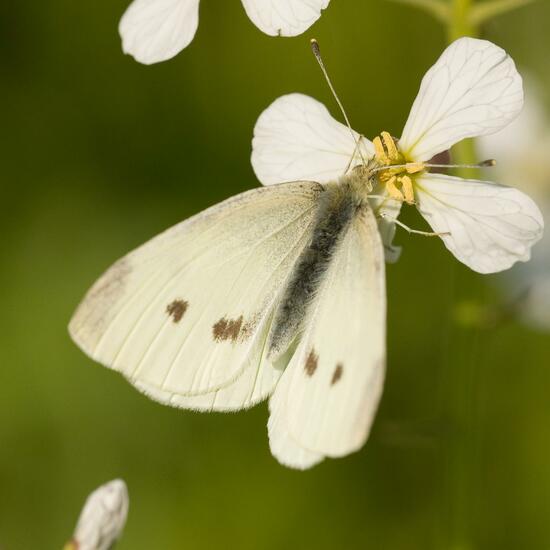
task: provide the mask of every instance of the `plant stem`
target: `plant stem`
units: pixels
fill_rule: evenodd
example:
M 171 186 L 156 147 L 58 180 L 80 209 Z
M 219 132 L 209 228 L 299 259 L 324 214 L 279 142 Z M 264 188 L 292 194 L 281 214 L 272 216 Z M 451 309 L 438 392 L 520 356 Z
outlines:
M 451 340 L 450 348 L 452 355 L 448 358 L 449 376 L 448 401 L 446 408 L 449 419 L 450 438 L 447 450 L 445 491 L 448 495 L 447 516 L 447 540 L 445 546 L 452 550 L 468 550 L 473 548 L 471 526 L 474 474 L 472 460 L 474 453 L 474 425 L 475 395 L 472 385 L 472 377 L 476 367 L 478 347 L 476 343 L 476 335 L 461 329 L 454 324 L 452 328 L 454 336 Z M 475 0 L 450 0 L 450 18 L 448 22 L 447 34 L 449 44 L 462 36 L 477 37 L 479 30 L 472 17 Z M 452 162 L 458 164 L 473 164 L 477 162 L 474 139 L 467 139 L 456 144 L 452 150 Z M 458 169 L 453 172 L 459 177 L 475 178 L 477 174 L 470 169 Z
M 479 31 L 472 22 L 471 13 L 475 8 L 474 0 L 451 0 L 451 15 L 447 29 L 448 41 L 450 43 L 463 36 L 476 37 Z M 453 148 L 453 163 L 460 164 L 473 164 L 477 162 L 475 148 L 475 144 L 473 139 L 467 139 L 456 144 Z M 475 174 L 470 170 L 460 169 L 456 169 L 455 174 L 460 177 L 474 177 Z
M 465 36 L 476 37 L 478 33 L 472 22 L 471 14 L 472 6 L 475 0 L 451 0 L 451 16 L 449 21 L 447 33 L 449 43 L 461 37 Z

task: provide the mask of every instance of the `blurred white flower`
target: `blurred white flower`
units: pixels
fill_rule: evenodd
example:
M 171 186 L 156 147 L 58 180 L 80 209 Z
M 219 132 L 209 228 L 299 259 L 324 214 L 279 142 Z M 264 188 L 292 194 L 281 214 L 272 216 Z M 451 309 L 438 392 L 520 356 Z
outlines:
M 545 216 L 550 216 L 550 113 L 545 112 L 537 87 L 531 80 L 527 79 L 526 86 L 525 107 L 517 119 L 504 130 L 495 135 L 479 139 L 479 150 L 484 155 L 490 154 L 498 160 L 495 169 L 499 180 L 506 184 L 512 184 L 525 191 L 535 198 Z M 510 301 L 516 303 L 524 320 L 535 327 L 550 330 L 550 235 L 546 234 L 542 240 L 534 247 L 532 260 L 527 264 L 517 266 L 499 281 L 509 293 Z
M 370 158 L 369 167 L 379 170 L 374 194 L 383 194 L 387 198 L 373 200 L 373 209 L 391 223 L 398 217 L 401 203 L 414 204 L 457 259 L 481 274 L 506 270 L 518 261 L 527 261 L 530 257 L 530 248 L 542 237 L 543 219 L 538 207 L 527 195 L 515 189 L 490 182 L 453 177 L 429 171 L 429 160 L 465 138 L 491 134 L 507 126 L 519 113 L 523 104 L 522 81 L 511 58 L 502 49 L 487 41 L 462 37 L 450 45 L 425 75 L 400 140 L 385 132 L 371 142 L 361 138 L 362 155 L 358 154 L 356 141 L 347 128 L 332 118 L 324 106 L 306 95 L 292 94 L 277 99 L 260 116 L 254 130 L 252 162 L 256 175 L 264 185 L 293 180 L 306 179 L 324 182 L 337 179 L 348 169 Z M 386 226 L 381 231 L 385 246 L 390 247 L 393 231 Z
M 103 485 L 90 494 L 84 505 L 71 541 L 66 545 L 65 550 L 109 550 L 119 538 L 126 522 L 129 502 L 126 484 L 123 480 L 117 479 Z
M 151 64 L 167 60 L 173 57 L 186 47 L 193 39 L 198 26 L 199 10 L 199 0 L 134 0 L 120 20 L 119 31 L 123 41 L 123 50 L 141 63 Z M 249 17 L 258 28 L 268 35 L 296 36 L 308 29 L 320 16 L 322 10 L 328 6 L 330 0 L 241 0 Z

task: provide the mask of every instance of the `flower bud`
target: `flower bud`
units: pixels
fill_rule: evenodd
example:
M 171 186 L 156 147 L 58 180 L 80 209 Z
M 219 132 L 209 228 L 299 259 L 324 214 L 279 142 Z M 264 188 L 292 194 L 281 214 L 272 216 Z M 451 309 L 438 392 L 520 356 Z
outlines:
M 119 538 L 125 525 L 129 503 L 126 484 L 123 480 L 117 479 L 101 486 L 89 495 L 82 510 L 72 539 L 65 546 L 64 550 L 109 550 Z

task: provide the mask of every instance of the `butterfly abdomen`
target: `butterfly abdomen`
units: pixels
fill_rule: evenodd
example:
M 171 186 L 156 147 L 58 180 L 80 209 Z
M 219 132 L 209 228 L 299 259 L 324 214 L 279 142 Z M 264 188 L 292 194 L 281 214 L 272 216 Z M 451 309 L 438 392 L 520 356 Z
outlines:
M 324 190 L 320 197 L 320 204 L 311 241 L 298 258 L 284 290 L 282 299 L 277 306 L 268 342 L 270 356 L 274 361 L 286 351 L 300 330 L 306 311 L 322 280 L 343 236 L 363 203 L 346 180 L 336 183 L 331 183 L 324 186 Z

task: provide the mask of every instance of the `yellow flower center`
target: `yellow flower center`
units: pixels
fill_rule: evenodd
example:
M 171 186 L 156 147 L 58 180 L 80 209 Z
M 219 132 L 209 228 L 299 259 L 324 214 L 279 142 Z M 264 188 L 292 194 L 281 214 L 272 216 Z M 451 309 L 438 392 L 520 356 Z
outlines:
M 425 170 L 424 163 L 407 162 L 405 158 L 398 148 L 396 141 L 388 132 L 384 131 L 372 141 L 375 148 L 375 160 L 380 167 L 389 167 L 379 171 L 379 181 L 385 185 L 388 193 L 391 198 L 411 204 L 414 204 L 414 187 L 412 175 Z

